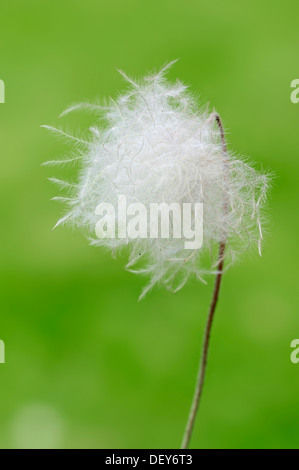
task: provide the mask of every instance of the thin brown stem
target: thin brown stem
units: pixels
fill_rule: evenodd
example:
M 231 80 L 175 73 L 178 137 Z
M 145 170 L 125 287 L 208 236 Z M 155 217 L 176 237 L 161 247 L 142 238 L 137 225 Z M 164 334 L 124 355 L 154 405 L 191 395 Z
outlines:
M 218 269 L 215 282 L 212 299 L 207 319 L 203 342 L 203 346 L 194 395 L 187 423 L 181 447 L 183 449 L 188 449 L 190 441 L 202 394 L 205 378 L 210 339 L 211 330 L 216 307 L 219 295 L 223 271 L 225 248 L 225 242 L 221 242 L 219 246 L 218 263 Z M 212 113 L 209 119 L 211 121 L 216 121 L 220 131 L 221 140 L 224 156 L 226 156 L 226 145 L 223 126 L 220 116 L 216 113 Z M 224 213 L 227 209 L 226 204 L 224 200 Z

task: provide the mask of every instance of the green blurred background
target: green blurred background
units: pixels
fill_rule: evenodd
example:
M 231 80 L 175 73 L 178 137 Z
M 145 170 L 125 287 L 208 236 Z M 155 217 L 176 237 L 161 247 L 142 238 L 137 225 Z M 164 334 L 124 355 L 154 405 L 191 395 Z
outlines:
M 113 260 L 110 254 L 89 246 L 84 236 L 67 228 L 51 229 L 61 214 L 62 206 L 49 200 L 57 191 L 45 178 L 60 175 L 60 169 L 41 167 L 41 163 L 69 152 L 70 148 L 40 128 L 41 124 L 59 125 L 74 130 L 86 128 L 94 121 L 94 117 L 79 113 L 58 120 L 58 114 L 73 102 L 94 101 L 110 95 L 115 97 L 125 86 L 115 68 L 121 68 L 133 76 L 142 75 L 177 57 L 181 60 L 168 72 L 171 79 L 179 77 L 221 114 L 228 132 L 230 148 L 249 156 L 260 166 L 276 175 L 268 207 L 269 216 L 263 258 L 254 253 L 235 266 L 225 275 L 221 297 L 214 324 L 206 385 L 191 448 L 298 448 L 299 396 L 299 366 L 290 362 L 290 341 L 299 336 L 297 271 L 299 138 L 298 134 L 299 106 L 290 102 L 290 82 L 299 76 L 298 1 L 279 2 L 254 0 L 250 2 L 177 0 L 57 1 L 1 1 L 0 58 L 0 77 L 6 83 L 6 103 L 0 105 L 1 304 L 0 337 L 6 345 L 6 364 L 0 364 L 0 448 L 175 448 L 179 446 L 192 397 L 205 319 L 212 288 L 212 278 L 207 286 L 192 282 L 175 295 L 157 288 L 141 302 L 136 301 L 146 280 L 124 271 L 125 257 Z

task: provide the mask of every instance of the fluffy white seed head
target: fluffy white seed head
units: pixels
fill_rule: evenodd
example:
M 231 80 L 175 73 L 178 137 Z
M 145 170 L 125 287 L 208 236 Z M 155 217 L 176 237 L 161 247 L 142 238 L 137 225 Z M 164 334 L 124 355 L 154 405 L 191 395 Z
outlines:
M 156 283 L 162 283 L 172 291 L 182 287 L 191 274 L 201 279 L 206 273 L 215 271 L 217 264 L 214 258 L 215 247 L 221 242 L 226 242 L 226 266 L 251 245 L 256 243 L 260 249 L 262 234 L 260 215 L 268 183 L 268 177 L 257 172 L 243 160 L 230 153 L 223 153 L 219 130 L 214 120 L 209 118 L 207 110 L 198 108 L 194 99 L 181 82 L 169 83 L 164 77 L 167 66 L 157 74 L 136 82 L 123 75 L 129 83 L 130 90 L 104 108 L 87 104 L 71 107 L 64 114 L 80 107 L 89 108 L 100 113 L 99 119 L 90 131 L 90 139 L 86 141 L 69 135 L 57 129 L 49 128 L 73 140 L 75 144 L 75 154 L 67 161 L 78 161 L 81 166 L 78 182 L 70 184 L 54 180 L 69 192 L 69 197 L 59 198 L 67 202 L 68 212 L 58 223 L 69 222 L 85 231 L 96 245 L 106 246 L 114 250 L 125 246 L 129 247 L 129 269 L 150 275 L 150 282 L 143 294 Z M 184 203 L 203 203 L 203 246 L 198 250 L 185 249 L 185 238 L 142 238 L 134 239 L 117 237 L 100 239 L 95 236 L 95 228 L 98 218 L 95 211 L 99 203 L 108 202 L 116 206 L 119 195 L 126 195 L 127 204 L 140 202 L 148 208 L 151 203 L 177 203 L 182 207 Z M 116 227 L 119 221 L 116 213 Z

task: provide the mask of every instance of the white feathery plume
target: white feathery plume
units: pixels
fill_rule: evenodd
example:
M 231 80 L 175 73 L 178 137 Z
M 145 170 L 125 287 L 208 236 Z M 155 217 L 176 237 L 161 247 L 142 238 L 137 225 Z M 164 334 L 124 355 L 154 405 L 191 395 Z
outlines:
M 150 283 L 143 292 L 142 296 L 157 282 L 176 292 L 186 283 L 190 275 L 194 275 L 201 280 L 206 273 L 217 272 L 217 262 L 214 258 L 215 247 L 223 241 L 226 245 L 226 266 L 251 245 L 256 243 L 260 252 L 262 238 L 261 213 L 269 181 L 267 176 L 254 170 L 246 161 L 229 152 L 224 156 L 218 127 L 209 117 L 207 109 L 198 108 L 196 101 L 181 82 L 169 83 L 165 78 L 166 66 L 158 73 L 137 81 L 131 79 L 121 72 L 129 85 L 128 91 L 104 107 L 88 104 L 75 105 L 66 110 L 63 114 L 82 108 L 100 113 L 99 120 L 90 131 L 90 140 L 82 139 L 50 126 L 43 126 L 74 142 L 76 153 L 68 160 L 72 162 L 78 160 L 82 165 L 77 183 L 65 183 L 52 178 L 55 183 L 69 191 L 70 197 L 62 199 L 68 206 L 68 211 L 56 225 L 66 222 L 71 223 L 93 237 L 92 243 L 114 249 L 129 245 L 130 253 L 127 269 L 150 276 Z M 98 239 L 95 235 L 95 227 L 97 220 L 95 209 L 100 202 L 108 202 L 116 206 L 118 195 L 125 195 L 128 204 L 139 202 L 149 207 L 150 203 L 192 203 L 203 202 L 203 244 L 201 248 L 193 251 L 184 247 L 184 238 L 141 238 L 132 240 L 127 238 Z

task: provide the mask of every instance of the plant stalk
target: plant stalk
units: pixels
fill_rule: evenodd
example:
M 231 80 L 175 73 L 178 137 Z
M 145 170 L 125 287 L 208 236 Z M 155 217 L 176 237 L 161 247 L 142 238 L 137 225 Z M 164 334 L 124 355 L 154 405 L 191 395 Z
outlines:
M 189 446 L 191 437 L 195 422 L 202 394 L 205 378 L 209 348 L 211 330 L 220 289 L 223 271 L 225 248 L 225 242 L 221 242 L 219 246 L 218 262 L 217 267 L 218 269 L 215 281 L 212 299 L 207 319 L 203 341 L 203 347 L 198 372 L 195 390 L 191 407 L 181 447 L 181 449 L 187 449 Z M 225 158 L 227 151 L 223 125 L 220 116 L 216 113 L 212 113 L 208 120 L 210 121 L 215 120 L 219 128 L 220 132 L 222 148 Z M 227 212 L 227 205 L 224 201 L 224 212 Z

